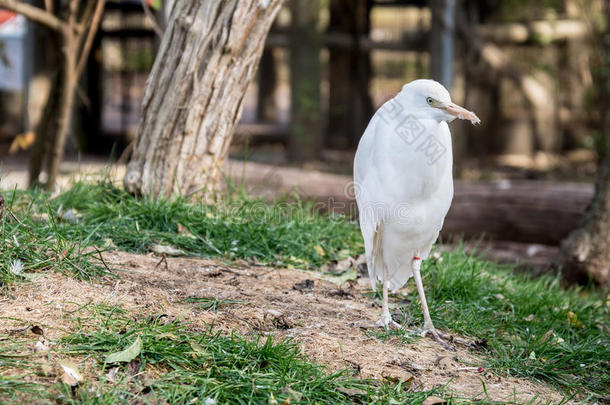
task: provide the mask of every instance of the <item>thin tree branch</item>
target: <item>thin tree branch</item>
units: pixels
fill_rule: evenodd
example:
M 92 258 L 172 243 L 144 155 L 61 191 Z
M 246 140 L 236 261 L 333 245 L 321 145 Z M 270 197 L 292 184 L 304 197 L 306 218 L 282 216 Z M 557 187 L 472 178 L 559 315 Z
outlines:
M 86 5 L 82 16 L 78 22 L 76 23 L 78 27 L 76 31 L 77 35 L 77 46 L 79 50 L 82 48 L 82 45 L 87 35 L 88 29 L 92 20 L 92 17 L 97 4 L 96 1 L 89 1 Z
M 80 0 L 69 0 L 68 9 L 68 15 L 67 20 L 69 25 L 73 32 L 76 27 L 76 16 L 79 8 Z
M 52 13 L 54 12 L 53 0 L 45 0 L 45 8 L 47 12 Z
M 76 65 L 80 59 L 81 52 L 84 48 L 83 44 L 84 44 L 89 35 L 89 29 L 91 28 L 91 24 L 96 7 L 98 3 L 97 0 L 93 1 L 88 1 L 86 5 L 84 10 L 83 15 L 78 22 L 75 23 L 79 26 L 79 30 L 76 33 L 75 46 L 77 51 L 75 61 L 75 68 L 76 70 Z
M 94 14 L 88 29 L 87 36 L 86 40 L 80 53 L 80 58 L 77 65 L 75 71 L 75 75 L 77 81 L 83 70 L 89 55 L 91 47 L 99 26 L 102 18 L 106 0 L 98 0 Z
M 141 0 L 142 6 L 144 10 L 146 16 L 150 21 L 153 27 L 153 29 L 159 38 L 163 38 L 163 31 L 157 22 L 146 0 Z
M 51 29 L 62 32 L 65 30 L 65 23 L 61 20 L 50 13 L 37 7 L 28 4 L 20 1 L 12 0 L 0 0 L 0 8 L 1 8 L 20 14 L 31 20 L 41 24 Z

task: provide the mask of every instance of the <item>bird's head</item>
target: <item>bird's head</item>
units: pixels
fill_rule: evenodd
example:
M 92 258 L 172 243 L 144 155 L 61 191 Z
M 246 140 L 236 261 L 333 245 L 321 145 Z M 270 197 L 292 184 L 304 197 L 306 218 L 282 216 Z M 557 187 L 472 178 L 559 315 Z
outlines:
M 446 88 L 435 80 L 419 79 L 405 84 L 398 96 L 401 104 L 408 106 L 409 111 L 418 117 L 435 119 L 439 121 L 443 121 L 450 122 L 456 118 L 470 120 L 472 124 L 478 125 L 481 121 L 474 113 L 452 102 L 450 95 Z

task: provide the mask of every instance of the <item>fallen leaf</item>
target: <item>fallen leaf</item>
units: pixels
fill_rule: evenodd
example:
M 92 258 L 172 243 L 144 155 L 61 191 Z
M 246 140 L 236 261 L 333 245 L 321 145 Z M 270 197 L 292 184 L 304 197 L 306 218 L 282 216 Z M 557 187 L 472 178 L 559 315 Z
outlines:
M 540 343 L 544 343 L 549 340 L 550 337 L 554 334 L 554 330 L 552 329 L 551 329 L 545 333 L 539 340 Z
M 134 342 L 124 350 L 119 352 L 113 353 L 107 356 L 104 363 L 126 362 L 130 362 L 134 359 L 139 355 L 141 351 L 142 343 L 139 335 Z
M 354 280 L 358 278 L 358 273 L 356 269 L 352 269 L 349 271 L 345 272 L 341 275 L 337 276 L 324 275 L 322 278 L 327 281 L 331 282 L 339 286 L 343 285 L 346 281 Z
M 57 362 L 60 367 L 62 371 L 62 375 L 61 378 L 64 383 L 70 386 L 75 386 L 83 381 L 83 377 L 79 370 L 77 366 L 69 360 L 64 359 Z
M 14 139 L 10 146 L 8 153 L 12 155 L 16 153 L 19 149 L 26 150 L 34 143 L 35 139 L 35 133 L 31 131 L 25 133 L 17 135 Z
M 431 396 L 427 398 L 422 402 L 422 405 L 430 405 L 445 404 L 448 402 L 444 399 L 439 397 L 433 396 Z
M 324 256 L 325 255 L 325 251 L 324 250 L 320 245 L 316 245 L 314 248 L 314 249 L 320 256 Z
M 119 367 L 115 367 L 117 366 L 111 368 L 105 376 L 107 381 L 113 384 L 116 382 L 116 376 L 119 370 Z
M 182 250 L 168 245 L 154 244 L 153 244 L 150 249 L 153 252 L 159 254 L 165 254 L 171 256 L 178 256 L 185 255 L 185 252 Z
M 69 223 L 74 224 L 78 223 L 79 221 L 82 217 L 83 216 L 76 211 L 76 210 L 71 208 L 71 209 L 61 213 L 60 216 L 61 220 L 62 220 Z
M 164 333 L 156 335 L 154 339 L 159 340 L 164 338 L 175 341 L 179 340 L 178 336 L 175 335 L 175 334 L 167 332 L 168 333 Z
M 336 390 L 347 395 L 352 397 L 359 396 L 364 396 L 366 395 L 366 391 L 358 389 L 353 388 L 349 388 L 339 387 Z

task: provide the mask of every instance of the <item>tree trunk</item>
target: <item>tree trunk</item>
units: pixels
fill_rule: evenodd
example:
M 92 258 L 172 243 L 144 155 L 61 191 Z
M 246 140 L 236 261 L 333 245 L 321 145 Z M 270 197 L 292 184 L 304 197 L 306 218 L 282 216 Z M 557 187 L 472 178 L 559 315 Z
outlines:
M 49 189 L 53 189 L 57 180 L 59 173 L 59 167 L 62 160 L 67 139 L 70 131 L 74 101 L 76 82 L 75 76 L 76 54 L 73 43 L 74 39 L 70 32 L 64 36 L 63 52 L 62 85 L 59 104 L 59 108 L 57 132 L 53 138 L 52 144 L 48 150 L 49 154 L 47 165 L 48 180 L 45 186 Z
M 360 39 L 370 33 L 370 12 L 372 5 L 372 0 L 330 0 L 330 23 L 328 29 L 328 34 L 349 35 L 352 39 L 354 46 L 349 48 L 343 46 L 329 45 L 329 113 L 328 125 L 326 133 L 325 145 L 333 149 L 355 149 L 371 117 L 373 108 L 371 99 L 369 95 L 369 87 L 372 70 L 369 50 L 363 49 Z
M 30 153 L 29 164 L 28 183 L 30 187 L 40 186 L 39 177 L 43 167 L 48 148 L 47 140 L 53 138 L 57 132 L 58 124 L 59 104 L 62 75 L 61 71 L 62 61 L 61 45 L 63 37 L 60 33 L 41 24 L 32 24 L 34 43 L 39 47 L 33 56 L 34 60 L 33 75 L 36 79 L 36 84 L 30 84 L 30 100 L 37 99 L 36 104 L 41 110 L 34 111 L 32 115 L 37 117 L 32 123 L 36 137 Z M 40 87 L 47 87 L 35 85 L 45 81 L 48 82 L 48 93 L 40 92 Z M 38 7 L 45 7 L 44 1 L 40 0 L 33 3 Z M 53 10 L 59 10 L 59 2 L 53 1 Z M 55 16 L 60 17 L 56 11 Z
M 581 226 L 570 234 L 562 243 L 560 261 L 565 277 L 570 280 L 580 280 L 588 276 L 602 286 L 610 287 L 610 152 L 600 166 L 594 197 L 583 219 Z
M 290 58 L 291 90 L 291 127 L 289 145 L 289 155 L 291 160 L 301 162 L 317 159 L 321 144 L 320 77 L 320 50 L 321 40 L 317 25 L 319 20 L 320 0 L 291 0 L 292 17 Z
M 45 61 L 46 67 L 44 74 L 48 77 L 49 83 L 49 91 L 44 104 L 43 110 L 37 123 L 35 129 L 36 137 L 30 154 L 28 183 L 30 187 L 40 186 L 39 178 L 48 149 L 48 141 L 54 138 L 58 128 L 58 122 L 60 91 L 62 84 L 61 64 L 57 60 L 57 56 L 61 53 L 58 48 L 56 55 L 53 55 L 53 52 L 49 52 L 49 60 Z M 61 38 L 53 32 L 48 32 L 49 36 L 60 42 Z M 47 43 L 47 49 L 51 46 L 52 40 Z
M 576 280 L 589 277 L 602 286 L 610 287 L 610 148 L 605 143 L 599 154 L 601 160 L 593 199 L 583 219 L 580 227 L 572 232 L 562 243 L 560 261 L 566 278 Z M 601 61 L 599 82 L 600 95 L 598 103 L 599 107 L 600 126 L 602 133 L 601 138 L 606 140 L 610 139 L 610 26 L 606 25 L 605 32 L 601 32 Z M 610 19 L 610 3 L 606 2 L 605 7 L 606 20 Z
M 455 0 L 433 0 L 430 4 L 432 18 L 430 34 L 430 68 L 432 78 L 438 81 L 442 84 L 450 91 L 452 90 L 454 71 L 453 67 L 454 59 L 454 41 L 455 19 L 455 12 L 456 4 Z
M 236 125 L 241 113 L 244 94 L 253 77 L 264 46 L 265 38 L 283 0 L 261 0 L 256 2 L 243 0 L 205 1 L 176 0 L 173 4 L 168 25 L 147 84 L 143 105 L 143 115 L 132 157 L 124 179 L 125 188 L 135 194 L 150 194 L 156 196 L 168 196 L 174 193 L 187 194 L 199 189 L 207 196 L 214 190 Z
M 30 184 L 36 184 L 43 162 L 46 156 L 48 179 L 46 183 L 46 188 L 52 188 L 55 184 L 59 170 L 59 166 L 63 156 L 64 148 L 69 131 L 76 86 L 88 57 L 95 34 L 101 21 L 106 0 L 98 0 L 81 4 L 80 0 L 71 0 L 62 8 L 67 10 L 65 20 L 55 14 L 54 10 L 60 11 L 59 3 L 49 0 L 44 2 L 44 9 L 24 1 L 10 0 L 0 0 L 0 7 L 23 15 L 29 19 L 57 32 L 61 38 L 62 50 L 61 48 L 62 59 L 59 64 L 61 73 L 60 78 L 53 83 L 58 86 L 53 90 L 42 120 L 56 119 L 57 125 L 46 122 L 40 123 L 38 134 L 31 160 L 30 173 Z M 60 100 L 55 99 L 58 91 Z
M 278 83 L 278 75 L 273 47 L 264 50 L 260 61 L 258 83 L 257 108 L 257 120 L 264 122 L 273 122 L 277 120 L 277 104 L 276 99 Z

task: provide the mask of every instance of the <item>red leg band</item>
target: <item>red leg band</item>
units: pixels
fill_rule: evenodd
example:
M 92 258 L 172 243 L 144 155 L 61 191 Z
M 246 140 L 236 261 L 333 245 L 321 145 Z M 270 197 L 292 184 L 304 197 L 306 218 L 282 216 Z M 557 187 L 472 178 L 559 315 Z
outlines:
M 414 255 L 413 260 L 421 260 L 421 258 L 417 256 L 415 256 Z

